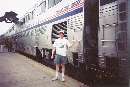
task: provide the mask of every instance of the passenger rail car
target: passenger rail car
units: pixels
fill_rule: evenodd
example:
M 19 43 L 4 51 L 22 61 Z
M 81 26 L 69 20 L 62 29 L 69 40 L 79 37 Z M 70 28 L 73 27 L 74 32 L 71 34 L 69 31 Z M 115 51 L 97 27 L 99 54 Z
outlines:
M 130 3 L 128 0 L 99 0 L 101 1 L 95 0 L 42 0 L 37 3 L 23 18 L 21 18 L 22 24 L 13 25 L 9 31 L 4 35 L 14 39 L 13 40 L 15 45 L 15 49 L 20 52 L 35 56 L 37 61 L 41 62 L 45 62 L 48 66 L 49 64 L 53 65 L 51 58 L 50 60 L 52 45 L 55 40 L 59 37 L 58 34 L 60 30 L 65 30 L 65 36 L 72 44 L 74 41 L 74 45 L 68 49 L 67 55 L 69 64 L 67 68 L 69 72 L 75 73 L 79 76 L 86 81 L 85 79 L 92 81 L 99 79 L 117 79 L 117 77 L 127 79 L 128 73 L 128 62 L 127 64 L 128 56 L 128 34 L 129 36 L 128 25 L 129 19 L 127 15 L 129 8 L 127 3 Z
M 99 37 L 99 42 L 98 47 L 99 47 L 98 51 L 100 63 L 101 68 L 102 67 L 104 67 L 112 72 L 123 80 L 126 81 L 128 81 L 129 74 L 128 70 L 129 64 L 128 48 L 129 42 L 128 36 L 129 30 L 128 26 L 129 22 L 129 18 L 128 13 L 130 10 L 128 6 L 128 4 L 129 0 L 109 0 L 112 1 L 114 1 L 110 3 L 105 5 L 104 4 L 103 2 L 109 2 L 109 1 L 103 0 L 101 0 L 100 12 L 99 21 L 100 27 L 98 35 Z

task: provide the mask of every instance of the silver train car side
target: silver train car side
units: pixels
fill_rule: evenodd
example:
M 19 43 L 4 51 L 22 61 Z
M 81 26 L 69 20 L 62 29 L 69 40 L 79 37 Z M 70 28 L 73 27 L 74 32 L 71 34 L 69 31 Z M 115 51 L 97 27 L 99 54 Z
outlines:
M 58 33 L 60 30 L 64 30 L 65 32 L 65 38 L 67 38 L 70 42 L 71 44 L 74 40 L 75 41 L 74 45 L 69 49 L 68 56 L 69 62 L 73 62 L 72 56 L 72 52 L 75 52 L 82 51 L 83 45 L 83 35 L 84 17 L 84 11 L 83 13 L 84 1 L 82 0 L 72 0 L 68 1 L 62 0 L 44 0 L 40 2 L 36 4 L 36 5 L 31 11 L 26 14 L 25 13 L 25 17 L 21 19 L 22 22 L 23 23 L 12 26 L 9 32 L 7 32 L 7 36 L 11 36 L 16 39 L 15 40 L 16 44 L 18 44 L 16 47 L 16 49 L 22 52 L 28 53 L 28 54 L 36 56 L 36 47 L 38 47 L 38 48 L 42 54 L 42 57 L 44 57 L 44 55 L 49 55 L 47 51 L 48 50 L 52 49 L 52 45 L 54 42 L 54 40 L 58 38 Z M 48 58 L 47 56 L 46 58 Z M 43 52 L 44 51 L 46 52 Z
M 10 29 L 4 36 L 11 39 L 15 48 L 18 52 L 34 56 L 36 56 L 35 59 L 40 62 L 46 62 L 47 65 L 53 65 L 53 61 L 50 59 L 52 47 L 52 45 L 58 37 L 58 33 L 61 29 L 65 31 L 65 36 L 69 41 L 71 43 L 75 43 L 72 47 L 68 49 L 67 55 L 70 66 L 71 67 L 69 71 L 73 70 L 79 74 L 82 74 L 81 79 L 83 79 L 91 81 L 103 79 L 104 80 L 108 80 L 112 79 L 118 81 L 122 78 L 126 84 L 129 76 L 128 68 L 129 54 L 128 56 L 129 51 L 128 46 L 129 41 L 130 41 L 128 37 L 130 32 L 128 28 L 130 27 L 128 23 L 130 23 L 130 19 L 128 15 L 130 9 L 129 5 L 130 1 L 126 0 L 69 0 L 40 0 L 28 13 L 26 13 L 24 17 L 19 20 L 22 21 L 18 24 L 14 24 Z
M 128 50 L 129 44 L 129 18 L 128 14 L 130 10 L 129 5 L 128 7 L 129 0 L 111 0 L 114 1 L 110 3 L 105 5 L 103 3 L 103 0 L 101 0 L 101 4 L 99 14 L 99 25 L 100 27 L 98 35 L 99 38 L 98 43 L 98 52 L 99 56 L 100 66 L 103 67 L 107 68 L 112 71 L 119 76 L 122 80 L 126 81 L 127 80 L 128 82 L 129 76 L 129 57 L 129 48 Z M 108 2 L 109 1 L 104 1 L 104 2 Z

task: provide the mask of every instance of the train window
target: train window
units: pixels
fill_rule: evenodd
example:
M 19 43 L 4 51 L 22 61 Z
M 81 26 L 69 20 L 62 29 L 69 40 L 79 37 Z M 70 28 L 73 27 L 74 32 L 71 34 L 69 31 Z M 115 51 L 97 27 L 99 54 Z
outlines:
M 120 42 L 118 42 L 118 49 L 123 51 L 124 50 L 126 49 L 126 45 L 124 43 Z
M 45 1 L 41 3 L 41 12 L 45 12 L 46 6 L 46 2 Z
M 36 35 L 35 30 L 36 29 L 31 30 L 33 31 L 33 36 L 35 36 Z
M 23 37 L 25 37 L 25 31 L 23 31 Z
M 30 35 L 29 34 L 29 31 L 26 31 L 26 36 Z
M 119 11 L 121 12 L 126 10 L 126 3 L 124 2 L 122 3 L 120 3 L 119 6 Z
M 26 15 L 25 18 L 25 22 L 29 21 L 28 20 L 28 15 Z
M 29 36 L 31 36 L 31 31 L 29 31 Z
M 126 12 L 121 13 L 119 15 L 120 21 L 122 21 L 126 20 L 127 16 L 126 18 Z
M 119 27 L 120 31 L 127 31 L 127 23 L 125 22 L 121 23 L 120 22 Z
M 125 50 L 126 48 L 127 38 L 127 34 L 124 32 L 122 32 L 118 34 L 118 49 L 121 50 Z
M 41 29 L 39 29 L 40 34 L 44 34 L 44 31 Z
M 23 23 L 25 23 L 25 18 L 21 19 L 23 20 Z
M 28 20 L 30 20 L 30 15 L 28 13 Z
M 55 0 L 55 4 L 57 4 L 63 0 Z
M 118 34 L 118 40 L 121 42 L 126 42 L 127 38 L 127 33 L 126 32 L 122 32 Z
M 63 0 L 48 0 L 48 7 L 50 8 L 62 1 Z
M 33 36 L 33 30 L 31 30 L 31 36 Z
M 25 30 L 24 35 L 26 38 L 26 33 L 27 33 Z
M 50 8 L 54 6 L 55 4 L 55 0 L 48 0 L 48 7 Z
M 32 17 L 33 20 L 34 14 L 34 9 L 31 13 Z

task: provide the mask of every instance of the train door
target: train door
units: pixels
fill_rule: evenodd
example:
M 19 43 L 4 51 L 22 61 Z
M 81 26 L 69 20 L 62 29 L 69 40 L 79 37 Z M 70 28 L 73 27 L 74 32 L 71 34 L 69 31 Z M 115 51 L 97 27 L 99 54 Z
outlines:
M 67 38 L 67 21 L 62 22 L 57 24 L 54 24 L 52 27 L 52 36 L 51 34 L 52 38 L 52 45 L 54 43 L 55 39 L 58 39 L 59 37 L 59 32 L 60 30 L 64 30 L 64 34 L 65 32 L 64 37 Z

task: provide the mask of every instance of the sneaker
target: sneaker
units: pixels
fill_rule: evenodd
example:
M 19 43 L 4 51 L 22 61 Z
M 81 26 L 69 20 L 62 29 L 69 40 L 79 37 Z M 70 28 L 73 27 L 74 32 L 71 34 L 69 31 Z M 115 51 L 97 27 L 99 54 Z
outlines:
M 64 77 L 62 77 L 61 80 L 63 83 L 65 81 Z
M 53 81 L 58 80 L 58 77 L 55 77 L 51 80 Z

